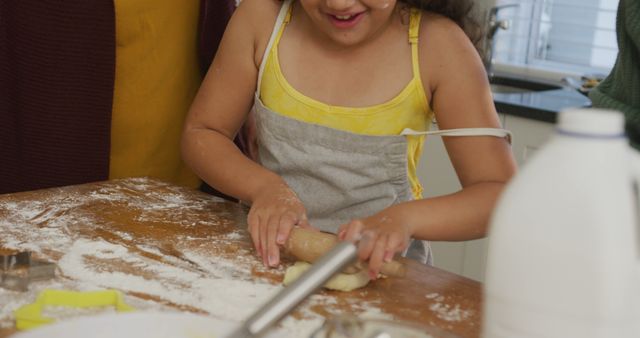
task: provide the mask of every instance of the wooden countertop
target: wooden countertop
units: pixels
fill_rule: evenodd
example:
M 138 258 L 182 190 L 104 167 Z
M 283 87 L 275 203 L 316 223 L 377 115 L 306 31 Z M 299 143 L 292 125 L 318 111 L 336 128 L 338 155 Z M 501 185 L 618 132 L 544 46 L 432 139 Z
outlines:
M 132 178 L 4 195 L 0 195 L 0 255 L 20 250 L 31 250 L 35 257 L 58 262 L 58 276 L 53 280 L 33 283 L 28 292 L 22 293 L 0 289 L 0 304 L 6 303 L 0 311 L 0 337 L 5 337 L 14 332 L 11 310 L 33 301 L 38 291 L 45 288 L 85 289 L 98 288 L 115 288 L 125 293 L 127 300 L 140 309 L 167 308 L 206 314 L 216 317 L 236 316 L 243 311 L 246 317 L 254 310 L 238 308 L 235 314 L 230 298 L 234 292 L 245 296 L 238 306 L 252 307 L 251 298 L 263 299 L 278 290 L 285 268 L 293 261 L 285 256 L 279 269 L 265 269 L 255 255 L 246 230 L 246 208 L 197 191 L 146 178 Z M 407 277 L 380 279 L 359 290 L 348 292 L 322 291 L 301 305 L 287 325 L 294 326 L 306 320 L 340 314 L 353 314 L 365 317 L 379 317 L 439 328 L 461 337 L 479 337 L 481 316 L 481 283 L 406 259 L 408 270 Z M 229 302 L 224 313 L 211 306 L 211 302 Z

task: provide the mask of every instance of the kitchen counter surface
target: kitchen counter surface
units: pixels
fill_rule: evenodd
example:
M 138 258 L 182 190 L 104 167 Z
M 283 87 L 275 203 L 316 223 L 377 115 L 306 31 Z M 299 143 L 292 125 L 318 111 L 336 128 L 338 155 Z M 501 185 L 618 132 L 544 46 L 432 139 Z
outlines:
M 37 258 L 57 262 L 58 268 L 55 279 L 31 283 L 27 292 L 11 291 L 0 287 L 0 337 L 6 337 L 15 331 L 12 311 L 23 305 L 33 302 L 38 292 L 46 288 L 77 290 L 86 290 L 110 288 L 123 291 L 126 302 L 140 310 L 162 310 L 198 313 L 229 321 L 240 322 L 281 288 L 281 280 L 285 269 L 293 260 L 286 256 L 278 269 L 265 269 L 255 255 L 246 230 L 246 208 L 197 191 L 146 178 L 133 178 L 4 195 L 0 196 L 0 254 L 9 254 L 28 249 Z M 330 316 L 345 314 L 407 322 L 448 332 L 460 337 L 479 337 L 481 317 L 481 283 L 409 260 L 405 260 L 408 272 L 406 278 L 384 278 L 371 283 L 362 289 L 344 293 L 321 291 L 311 297 L 274 329 L 280 337 L 306 337 Z
M 591 107 L 591 101 L 585 96 L 572 89 L 562 89 L 534 92 L 518 93 L 494 93 L 494 101 L 497 111 L 504 114 L 518 116 L 545 122 L 555 123 L 558 113 L 566 108 Z

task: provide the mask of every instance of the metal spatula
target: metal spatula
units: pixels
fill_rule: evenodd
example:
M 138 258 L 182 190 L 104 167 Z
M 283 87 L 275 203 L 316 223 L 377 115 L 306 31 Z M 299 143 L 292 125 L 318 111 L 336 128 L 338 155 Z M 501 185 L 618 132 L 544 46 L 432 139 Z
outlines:
M 357 255 L 357 248 L 352 242 L 340 242 L 333 248 L 318 260 L 297 280 L 283 289 L 272 299 L 264 305 L 248 318 L 241 327 L 226 338 L 253 338 L 258 337 L 262 334 L 270 327 L 290 312 L 301 302 L 323 285 L 329 279 L 348 265 L 353 263 L 356 259 Z

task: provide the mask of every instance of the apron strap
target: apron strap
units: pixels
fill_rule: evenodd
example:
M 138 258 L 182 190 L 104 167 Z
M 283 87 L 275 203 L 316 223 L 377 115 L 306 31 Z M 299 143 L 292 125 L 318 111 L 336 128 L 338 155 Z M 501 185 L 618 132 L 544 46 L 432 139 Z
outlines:
M 287 16 L 289 11 L 289 7 L 291 6 L 292 0 L 285 0 L 282 5 L 280 11 L 278 15 L 271 35 L 268 43 L 264 52 L 261 62 L 258 75 L 256 91 L 257 95 L 260 92 L 261 82 L 264 69 L 268 55 L 275 41 L 279 31 L 284 21 Z
M 420 136 L 425 135 L 448 136 L 458 137 L 463 136 L 492 136 L 506 139 L 511 146 L 512 143 L 512 134 L 509 130 L 497 128 L 468 128 L 450 129 L 431 131 L 416 131 L 409 128 L 405 128 L 400 135 L 405 136 Z

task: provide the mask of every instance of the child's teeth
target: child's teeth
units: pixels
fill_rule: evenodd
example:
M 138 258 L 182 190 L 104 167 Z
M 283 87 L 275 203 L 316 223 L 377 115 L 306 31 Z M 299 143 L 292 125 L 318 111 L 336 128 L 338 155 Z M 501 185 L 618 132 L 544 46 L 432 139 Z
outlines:
M 341 20 L 346 20 L 351 18 L 351 15 L 343 15 L 345 16 L 336 15 L 337 18 Z

